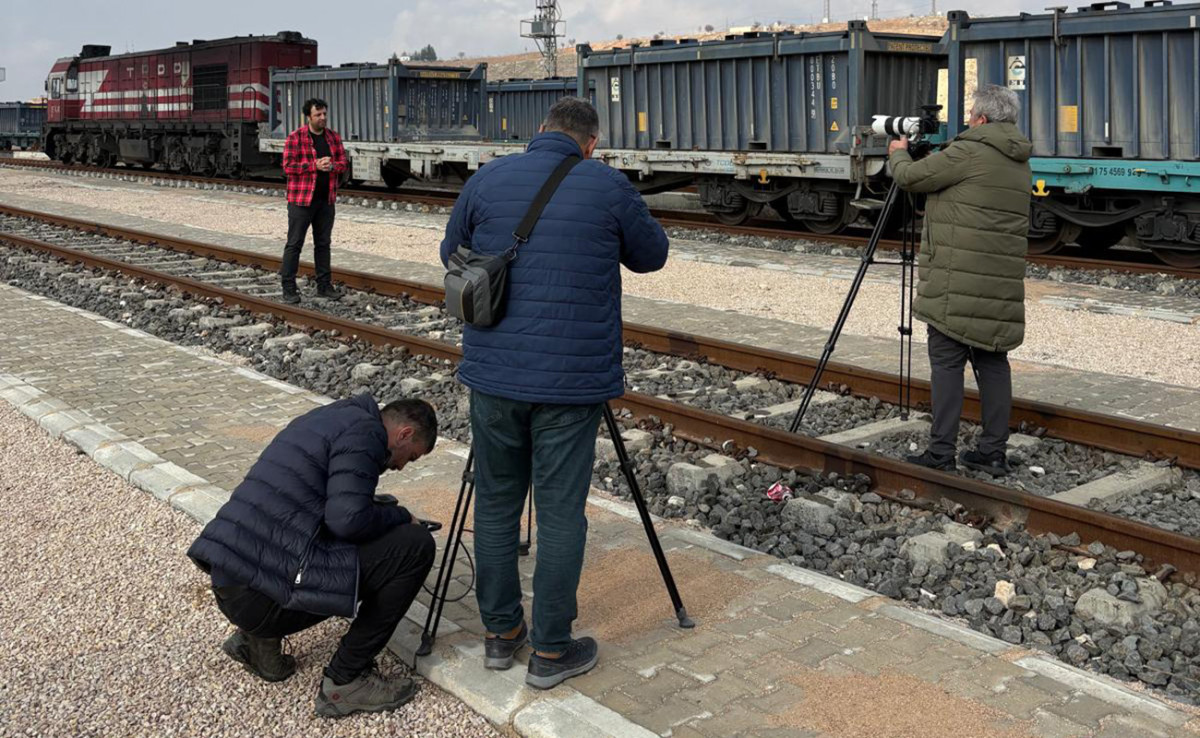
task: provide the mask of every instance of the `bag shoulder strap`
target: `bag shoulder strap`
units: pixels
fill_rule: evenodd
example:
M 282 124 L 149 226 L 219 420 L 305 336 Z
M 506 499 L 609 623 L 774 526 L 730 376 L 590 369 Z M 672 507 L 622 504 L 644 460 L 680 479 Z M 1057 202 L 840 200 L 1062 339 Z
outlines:
M 537 194 L 524 217 L 517 227 L 513 234 L 516 240 L 513 249 L 521 243 L 526 242 L 542 212 L 558 187 L 573 167 L 582 160 L 579 156 L 571 155 L 564 159 L 553 172 Z

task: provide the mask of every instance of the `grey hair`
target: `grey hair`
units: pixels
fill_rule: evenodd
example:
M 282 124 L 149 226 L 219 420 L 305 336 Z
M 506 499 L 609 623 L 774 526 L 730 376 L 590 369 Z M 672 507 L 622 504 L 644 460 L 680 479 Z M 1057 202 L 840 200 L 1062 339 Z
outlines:
M 544 130 L 564 132 L 575 140 L 584 147 L 592 136 L 599 137 L 600 127 L 598 113 L 594 107 L 586 100 L 574 97 L 565 97 L 556 102 L 551 108 L 544 123 Z
M 1005 87 L 996 85 L 988 85 L 977 90 L 973 98 L 972 113 L 976 116 L 981 115 L 985 116 L 989 122 L 998 122 L 1016 123 L 1020 108 L 1019 99 L 1015 92 Z

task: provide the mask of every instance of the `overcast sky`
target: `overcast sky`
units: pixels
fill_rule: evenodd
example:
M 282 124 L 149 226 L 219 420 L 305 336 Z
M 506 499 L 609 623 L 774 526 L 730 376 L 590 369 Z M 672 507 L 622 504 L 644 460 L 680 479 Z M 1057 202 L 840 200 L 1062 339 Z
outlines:
M 320 0 L 291 0 L 283 4 L 209 0 L 199 5 L 142 1 L 101 3 L 90 0 L 58 0 L 52 3 L 16 2 L 8 4 L 0 30 L 0 67 L 7 68 L 7 80 L 0 83 L 0 101 L 42 96 L 44 79 L 55 58 L 76 54 L 84 43 L 111 45 L 114 53 L 172 46 L 175 41 L 297 30 L 319 42 L 319 60 L 327 65 L 353 61 L 384 61 L 393 51 L 412 50 L 431 43 L 443 59 L 461 52 L 474 56 L 534 50 L 533 42 L 519 37 L 519 20 L 533 16 L 534 0 Z M 579 42 L 666 32 L 686 33 L 706 24 L 722 27 L 777 21 L 800 23 L 820 21 L 823 0 L 562 0 L 565 37 Z M 1020 11 L 1040 12 L 1051 3 L 1046 0 L 939 0 L 938 12 L 962 8 L 974 14 L 1008 14 Z M 931 0 L 878 0 L 881 17 L 929 13 Z M 833 0 L 835 21 L 869 14 L 872 0 Z M 184 8 L 203 7 L 204 13 L 189 13 Z

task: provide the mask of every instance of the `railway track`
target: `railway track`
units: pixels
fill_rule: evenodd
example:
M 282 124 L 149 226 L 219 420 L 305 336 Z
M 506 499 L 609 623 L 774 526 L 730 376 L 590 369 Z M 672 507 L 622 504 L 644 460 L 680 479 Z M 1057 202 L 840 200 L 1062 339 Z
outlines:
M 1200 575 L 1200 539 L 992 483 L 926 469 L 876 454 L 633 391 L 612 403 L 643 421 L 672 424 L 676 436 L 736 457 L 751 454 L 757 461 L 786 469 L 817 470 L 844 476 L 867 475 L 878 493 L 900 502 L 914 498 L 934 503 L 949 499 L 990 520 L 1023 523 L 1030 531 L 1079 536 L 1143 554 L 1149 563 L 1168 563 L 1183 571 Z M 401 346 L 412 354 L 454 362 L 462 352 L 452 341 L 419 336 L 406 330 L 370 322 L 275 302 L 274 273 L 255 276 L 250 268 L 274 270 L 279 262 L 272 257 L 157 235 L 103 227 L 63 218 L 46 217 L 10 208 L 0 208 L 0 216 L 38 219 L 38 228 L 53 226 L 70 229 L 79 236 L 60 244 L 17 233 L 0 233 L 0 241 L 84 265 L 114 271 L 279 318 L 287 322 L 386 347 Z M 1046 427 L 1048 434 L 1137 455 L 1150 454 L 1174 458 L 1182 467 L 1200 467 L 1200 434 L 1065 408 L 1017 400 L 1014 414 Z M 742 371 L 767 372 L 787 381 L 805 382 L 811 375 L 813 360 L 697 336 L 627 324 L 626 342 L 642 348 L 702 360 Z M 346 285 L 382 296 L 401 295 L 415 304 L 439 302 L 442 291 L 432 286 L 339 269 L 334 277 Z M 837 365 L 830 368 L 829 381 L 847 385 L 855 395 L 898 396 L 899 383 L 888 375 Z M 175 252 L 171 255 L 122 247 L 120 243 L 151 244 Z M 86 241 L 100 237 L 117 241 L 92 250 Z M 966 416 L 978 415 L 977 397 L 970 398 Z M 917 402 L 928 392 L 928 384 L 914 385 Z M 213 270 L 210 259 L 229 263 L 229 268 Z M 311 276 L 312 265 L 304 264 L 301 272 Z M 384 315 L 384 324 L 398 319 Z
M 856 233 L 817 234 L 804 230 L 800 225 L 768 220 L 753 220 L 741 225 L 725 225 L 706 212 L 659 209 L 651 209 L 652 213 L 664 226 L 712 230 L 730 234 L 754 236 L 766 239 L 787 239 L 801 241 L 815 241 L 857 247 L 865 246 L 870 236 Z M 1103 258 L 1088 256 L 1079 249 L 1066 246 L 1066 252 L 1048 255 L 1030 254 L 1027 262 L 1050 268 L 1124 272 L 1134 274 L 1158 274 L 1185 279 L 1200 279 L 1200 268 L 1183 268 L 1163 264 L 1148 252 L 1112 250 Z M 84 165 L 65 165 L 58 162 L 0 158 L 0 165 L 77 173 L 103 173 L 136 178 L 183 181 L 198 185 L 243 186 L 248 188 L 281 191 L 285 189 L 284 183 L 267 180 L 231 180 L 123 167 L 101 168 Z M 453 207 L 457 194 L 451 190 L 435 189 L 403 188 L 395 191 L 376 187 L 347 187 L 340 190 L 343 196 L 368 202 L 373 201 L 414 203 L 434 207 Z M 882 239 L 878 247 L 890 251 L 900 251 L 901 245 L 898 240 Z

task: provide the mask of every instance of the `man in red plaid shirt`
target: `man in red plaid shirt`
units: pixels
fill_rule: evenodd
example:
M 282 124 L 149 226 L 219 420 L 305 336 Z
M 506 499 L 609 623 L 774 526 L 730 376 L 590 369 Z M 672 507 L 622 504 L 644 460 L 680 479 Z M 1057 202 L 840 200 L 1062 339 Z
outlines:
M 314 98 L 306 101 L 302 107 L 309 123 L 290 134 L 286 142 L 283 157 L 283 169 L 287 177 L 288 235 L 281 268 L 283 302 L 296 305 L 300 300 L 296 279 L 300 255 L 310 224 L 313 232 L 314 258 L 319 297 L 336 300 L 342 296 L 332 285 L 330 246 L 334 220 L 338 177 L 347 167 L 347 159 L 341 139 L 335 131 L 326 127 L 328 108 L 326 101 Z

